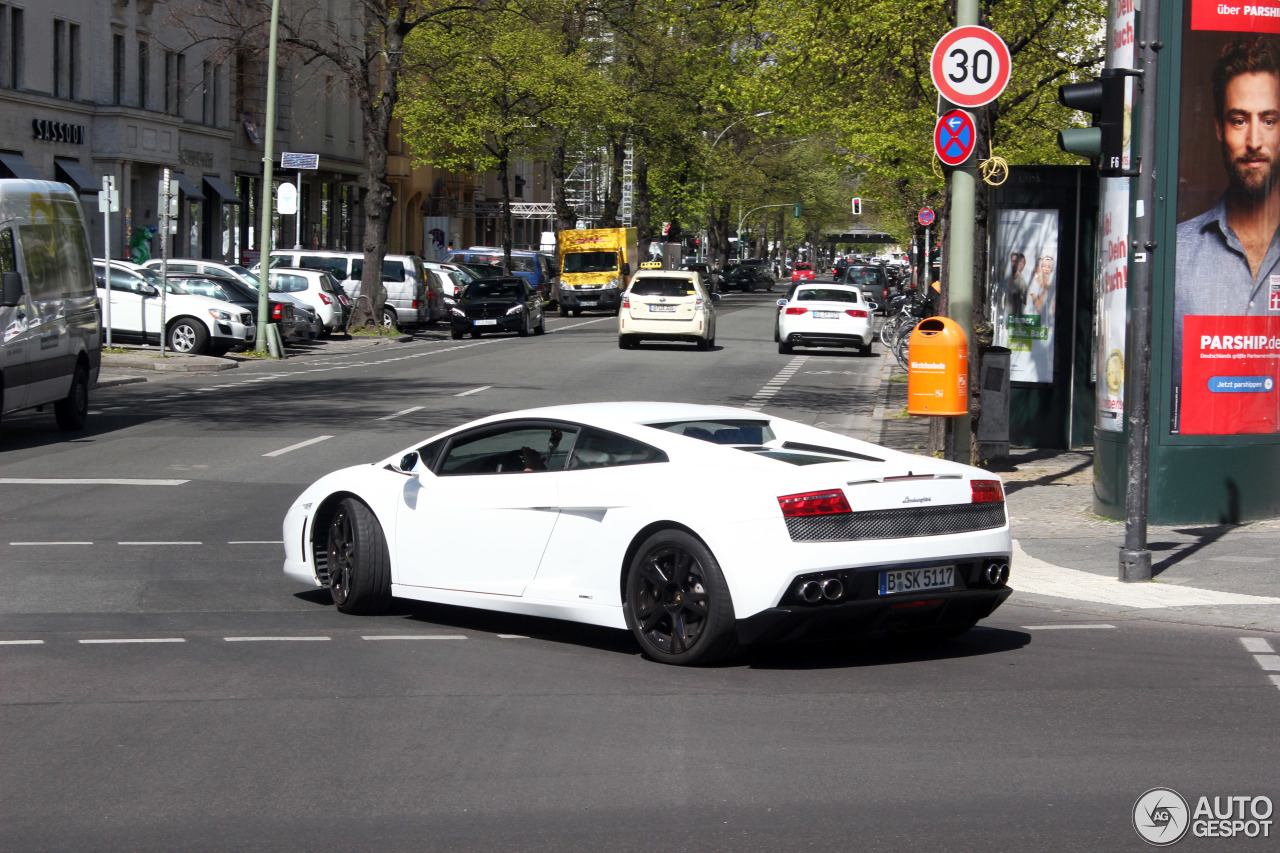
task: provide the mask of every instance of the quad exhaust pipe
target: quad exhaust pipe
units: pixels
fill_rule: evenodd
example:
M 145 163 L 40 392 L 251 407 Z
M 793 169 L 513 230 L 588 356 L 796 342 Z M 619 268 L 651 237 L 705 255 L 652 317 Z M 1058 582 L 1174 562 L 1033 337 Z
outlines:
M 813 580 L 806 581 L 800 584 L 798 592 L 803 601 L 810 604 L 814 604 L 824 599 L 834 602 L 840 599 L 844 593 L 842 581 L 835 578 L 829 578 L 821 581 Z

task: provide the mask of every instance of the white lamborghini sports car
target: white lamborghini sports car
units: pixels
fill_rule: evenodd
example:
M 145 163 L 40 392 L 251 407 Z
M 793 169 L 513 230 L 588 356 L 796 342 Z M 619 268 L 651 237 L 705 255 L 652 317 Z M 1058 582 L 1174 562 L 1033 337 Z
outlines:
M 391 458 L 339 470 L 315 482 L 291 505 L 284 520 L 285 574 L 301 582 L 328 588 L 339 611 L 376 613 L 396 597 L 569 620 L 629 630 L 652 659 L 680 665 L 719 661 L 743 643 L 874 632 L 942 639 L 966 631 L 1007 599 L 1011 540 L 1001 480 L 979 469 L 893 450 L 752 410 L 676 403 L 625 402 L 559 406 L 493 415 L 430 437 Z

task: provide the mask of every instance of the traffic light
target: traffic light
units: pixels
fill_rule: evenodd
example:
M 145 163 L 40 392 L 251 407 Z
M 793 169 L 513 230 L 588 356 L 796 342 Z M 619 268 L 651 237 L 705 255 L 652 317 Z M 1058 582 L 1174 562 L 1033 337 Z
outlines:
M 801 218 L 802 214 L 802 203 L 796 202 L 793 206 L 793 218 Z
M 853 215 L 861 215 L 862 199 L 856 197 L 852 199 L 852 211 Z
M 1059 86 L 1058 100 L 1063 106 L 1092 114 L 1091 127 L 1061 129 L 1057 138 L 1059 147 L 1064 151 L 1098 161 L 1100 170 L 1105 173 L 1122 171 L 1125 137 L 1125 76 L 1121 70 L 1105 69 L 1100 77 L 1090 81 Z

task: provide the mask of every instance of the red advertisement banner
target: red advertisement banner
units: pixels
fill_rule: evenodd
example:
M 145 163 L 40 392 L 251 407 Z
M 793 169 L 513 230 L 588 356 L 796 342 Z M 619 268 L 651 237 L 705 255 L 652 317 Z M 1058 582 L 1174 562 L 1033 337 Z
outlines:
M 1181 434 L 1251 434 L 1280 432 L 1280 325 L 1280 317 L 1210 316 L 1188 315 L 1184 317 L 1180 428 Z
M 1280 34 L 1280 0 L 1263 0 L 1259 2 L 1223 2 L 1219 0 L 1191 0 L 1191 30 L 1271 34 Z

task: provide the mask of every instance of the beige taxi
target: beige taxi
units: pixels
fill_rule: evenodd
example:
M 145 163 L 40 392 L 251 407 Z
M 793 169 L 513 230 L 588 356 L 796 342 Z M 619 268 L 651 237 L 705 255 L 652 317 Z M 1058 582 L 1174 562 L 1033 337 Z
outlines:
M 622 297 L 619 315 L 619 347 L 624 350 L 636 347 L 641 340 L 685 341 L 694 343 L 699 350 L 709 350 L 715 343 L 715 315 L 713 303 L 719 300 L 719 295 L 709 293 L 698 272 L 685 270 L 643 269 L 635 273 Z

